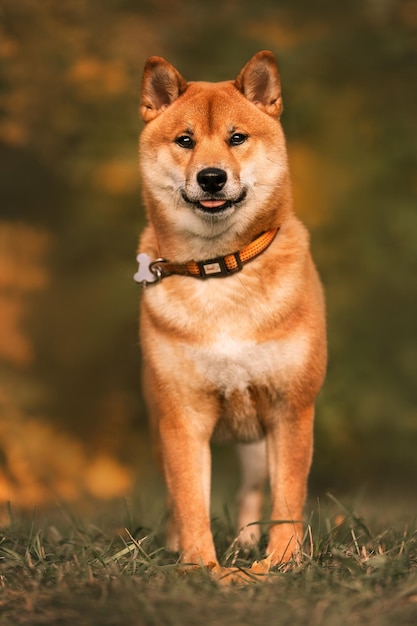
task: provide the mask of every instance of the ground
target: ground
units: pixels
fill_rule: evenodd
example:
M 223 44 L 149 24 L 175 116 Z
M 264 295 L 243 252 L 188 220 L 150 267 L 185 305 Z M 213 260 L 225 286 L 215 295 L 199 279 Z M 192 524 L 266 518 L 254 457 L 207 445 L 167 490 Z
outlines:
M 194 625 L 198 623 L 234 626 L 251 625 L 274 626 L 299 624 L 336 626 L 348 623 L 385 626 L 417 623 L 417 523 L 410 515 L 407 521 L 407 507 L 389 507 L 389 514 L 385 516 L 380 501 L 373 507 L 368 501 L 366 518 L 331 495 L 310 506 L 301 563 L 273 570 L 268 575 L 251 578 L 243 585 L 219 585 L 206 570 L 184 570 L 177 562 L 177 557 L 163 548 L 162 519 L 149 528 L 140 524 L 145 507 L 123 501 L 76 510 L 60 505 L 52 511 L 23 514 L 10 509 L 0 532 L 0 623 L 5 626 L 30 625 L 91 626 Z M 213 530 L 220 560 L 226 566 L 245 567 L 262 555 L 265 537 L 259 548 L 248 553 L 237 548 L 227 507 L 222 515 L 213 520 Z

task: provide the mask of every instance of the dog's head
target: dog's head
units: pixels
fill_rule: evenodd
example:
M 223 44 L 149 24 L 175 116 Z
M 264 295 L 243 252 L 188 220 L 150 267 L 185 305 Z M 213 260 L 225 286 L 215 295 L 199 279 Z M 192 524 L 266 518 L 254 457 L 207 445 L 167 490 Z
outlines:
M 288 205 L 287 162 L 285 143 L 279 119 L 282 109 L 280 77 L 272 52 L 264 51 L 255 55 L 241 71 L 235 81 L 217 83 L 187 82 L 173 66 L 161 57 L 151 57 L 146 63 L 142 84 L 141 116 L 146 124 L 141 137 L 141 165 L 145 195 L 151 220 L 168 224 L 174 231 L 208 239 L 232 232 L 236 234 L 247 231 L 251 224 L 258 223 L 252 230 L 259 232 L 263 225 L 270 227 L 271 216 L 276 215 L 282 205 Z

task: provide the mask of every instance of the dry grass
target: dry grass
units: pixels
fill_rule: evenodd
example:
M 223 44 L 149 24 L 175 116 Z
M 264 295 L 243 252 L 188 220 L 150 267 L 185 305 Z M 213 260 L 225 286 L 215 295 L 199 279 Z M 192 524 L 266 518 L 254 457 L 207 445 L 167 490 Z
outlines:
M 382 528 L 375 524 L 371 525 L 333 499 L 323 515 L 318 504 L 312 511 L 304 543 L 304 554 L 300 564 L 281 570 L 272 571 L 262 583 L 250 583 L 242 587 L 220 588 L 204 570 L 184 574 L 174 555 L 163 548 L 160 531 L 141 527 L 135 510 L 128 510 L 119 503 L 107 511 L 107 517 L 100 514 L 79 516 L 65 509 L 27 519 L 10 513 L 10 522 L 0 531 L 0 621 L 1 625 L 124 626 L 160 625 L 185 626 L 201 623 L 218 626 L 251 624 L 264 626 L 298 624 L 339 626 L 346 623 L 385 626 L 417 623 L 417 523 Z M 224 565 L 247 566 L 262 554 L 257 549 L 250 554 L 237 550 L 230 522 L 226 516 L 212 522 L 221 561 Z

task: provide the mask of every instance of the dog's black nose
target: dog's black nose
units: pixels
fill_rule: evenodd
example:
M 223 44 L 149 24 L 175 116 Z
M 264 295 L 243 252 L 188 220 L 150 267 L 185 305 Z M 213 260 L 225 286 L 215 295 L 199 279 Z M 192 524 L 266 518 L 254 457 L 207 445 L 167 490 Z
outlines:
M 212 167 L 201 170 L 197 175 L 197 181 L 201 188 L 205 191 L 211 193 L 215 193 L 221 190 L 224 186 L 227 180 L 227 175 L 226 171 L 218 168 L 210 168 Z

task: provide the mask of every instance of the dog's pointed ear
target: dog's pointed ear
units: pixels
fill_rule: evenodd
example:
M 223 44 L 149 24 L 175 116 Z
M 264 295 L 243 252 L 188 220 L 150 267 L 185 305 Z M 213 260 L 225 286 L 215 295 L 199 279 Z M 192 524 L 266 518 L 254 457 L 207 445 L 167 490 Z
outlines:
M 246 64 L 239 74 L 235 82 L 235 87 L 247 98 L 272 117 L 279 117 L 283 111 L 283 107 L 281 93 L 281 83 L 278 68 L 273 54 L 269 51 L 261 51 L 254 55 L 250 61 Z
M 153 56 L 146 61 L 142 82 L 140 111 L 142 118 L 145 122 L 149 122 L 163 111 L 187 89 L 187 83 L 174 66 L 161 57 Z

